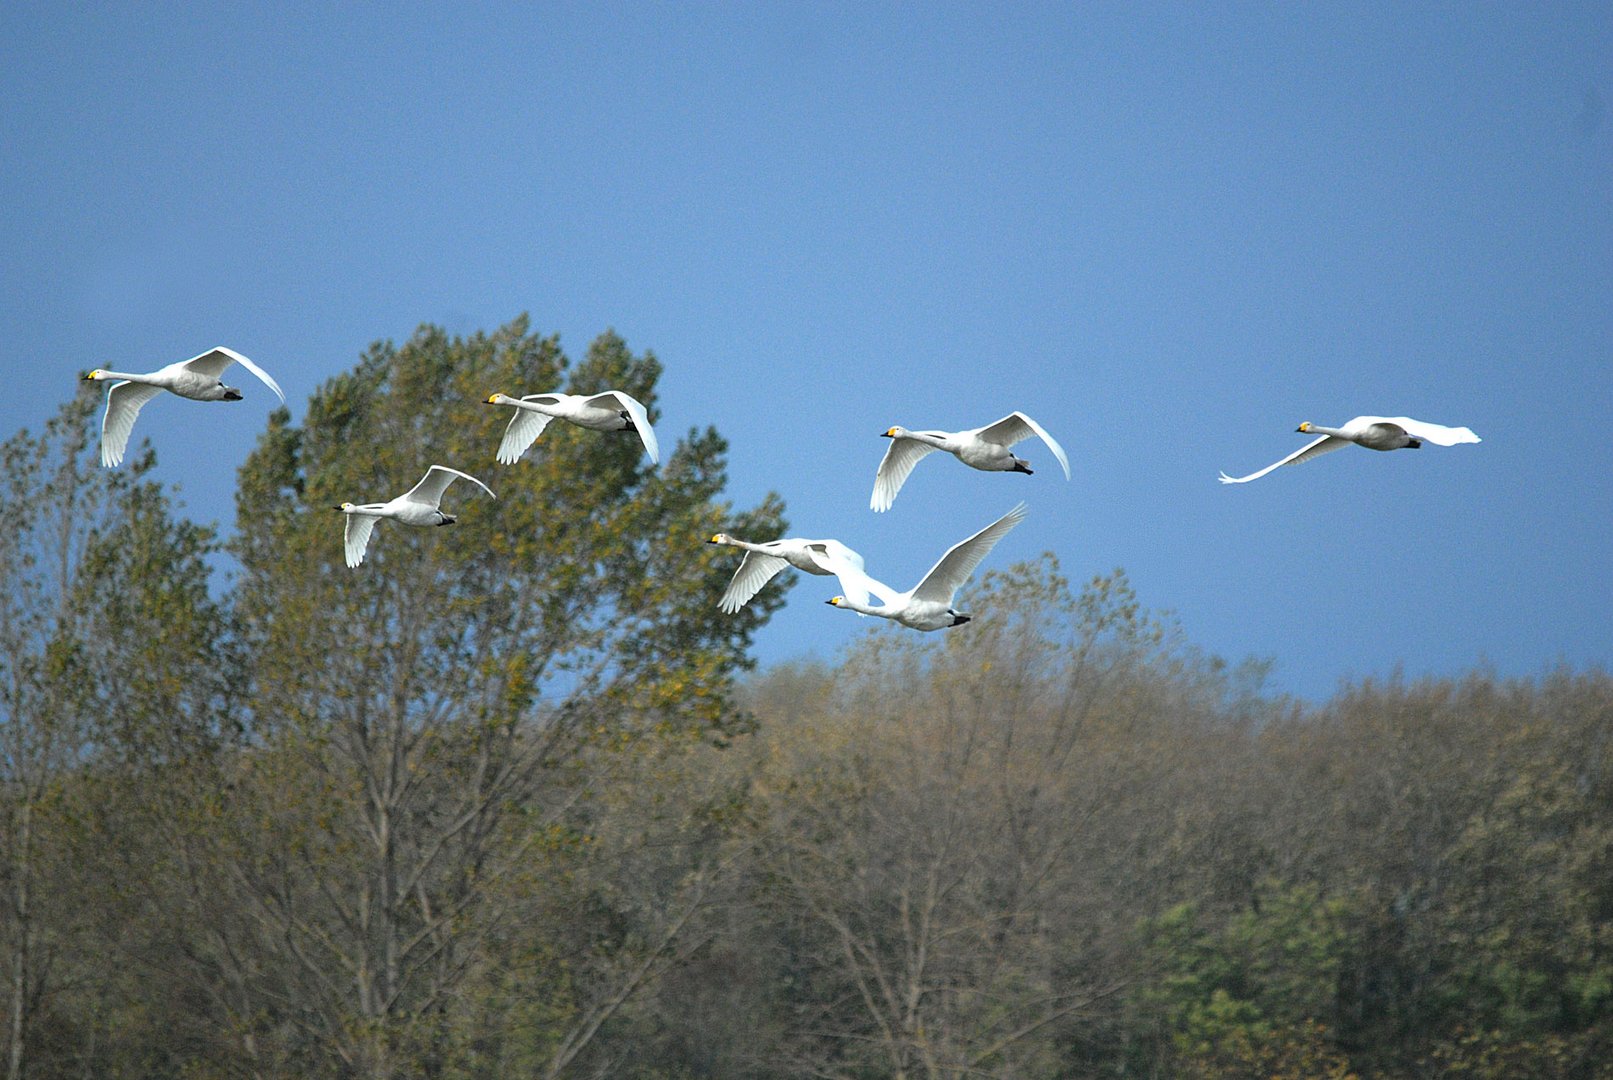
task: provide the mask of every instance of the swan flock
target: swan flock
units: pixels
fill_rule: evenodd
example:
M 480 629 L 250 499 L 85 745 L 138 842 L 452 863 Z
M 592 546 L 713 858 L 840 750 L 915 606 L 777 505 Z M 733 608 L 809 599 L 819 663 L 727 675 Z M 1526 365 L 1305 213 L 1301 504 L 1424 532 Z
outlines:
M 719 531 L 706 542 L 746 552 L 717 605 L 724 614 L 737 614 L 776 576 L 787 568 L 836 578 L 841 592 L 827 604 L 927 632 L 961 625 L 973 618 L 954 609 L 955 595 L 999 541 L 1028 516 L 1023 501 L 990 524 L 950 547 L 914 587 L 901 593 L 867 574 L 864 557 L 836 539 L 787 538 L 752 543 Z M 983 427 L 953 431 L 889 427 L 882 436 L 891 440 L 876 470 L 870 510 L 887 512 L 920 459 L 942 450 L 972 469 L 1032 475 L 1029 461 L 1016 457 L 1010 448 L 1033 437 L 1045 444 L 1069 481 L 1072 472 L 1064 449 L 1043 425 L 1019 410 Z M 81 376 L 86 381 L 109 381 L 102 420 L 100 464 L 113 468 L 121 463 L 141 408 L 165 392 L 193 401 L 241 401 L 244 394 L 221 381 L 226 370 L 237 364 L 256 377 L 284 403 L 285 393 L 269 374 L 246 356 L 222 346 L 144 374 L 96 368 Z M 587 396 L 553 392 L 516 397 L 493 392 L 482 403 L 513 410 L 494 457 L 502 465 L 516 465 L 554 419 L 594 431 L 634 433 L 652 463 L 659 464 L 659 446 L 644 405 L 620 390 L 607 390 Z M 1420 448 L 1425 443 L 1446 446 L 1482 441 L 1468 427 L 1447 427 L 1406 417 L 1359 416 L 1336 428 L 1301 422 L 1296 431 L 1318 437 L 1278 461 L 1245 476 L 1218 475 L 1222 484 L 1246 484 L 1286 465 L 1298 464 L 1352 444 L 1377 451 Z M 344 514 L 343 557 L 349 569 L 362 566 L 376 523 L 386 518 L 415 527 L 451 526 L 458 518 L 441 510 L 443 496 L 454 480 L 465 479 L 495 499 L 493 491 L 474 475 L 435 463 L 409 491 L 386 502 L 343 503 L 333 508 Z

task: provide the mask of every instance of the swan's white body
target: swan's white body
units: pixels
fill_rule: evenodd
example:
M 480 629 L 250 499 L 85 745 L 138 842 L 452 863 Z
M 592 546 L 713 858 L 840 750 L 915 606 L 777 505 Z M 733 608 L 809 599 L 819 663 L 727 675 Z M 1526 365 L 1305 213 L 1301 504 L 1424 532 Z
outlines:
M 347 566 L 356 567 L 362 564 L 374 524 L 386 517 L 411 526 L 437 526 L 453 524 L 457 519 L 440 511 L 440 502 L 444 492 L 456 478 L 463 478 L 472 482 L 493 497 L 492 492 L 481 481 L 470 475 L 444 466 L 433 465 L 419 482 L 405 494 L 384 503 L 357 504 L 346 502 L 335 508 L 347 515 L 344 533 L 345 557 Z
M 537 394 L 516 398 L 496 392 L 485 399 L 488 404 L 511 406 L 516 410 L 507 428 L 497 452 L 497 460 L 503 464 L 513 464 L 534 443 L 552 419 L 560 419 L 585 428 L 601 431 L 636 430 L 653 462 L 658 463 L 658 445 L 644 406 L 628 395 L 614 389 L 592 395 L 573 395 L 557 393 Z
M 1284 458 L 1260 470 L 1242 477 L 1233 477 L 1223 472 L 1218 477 L 1223 484 L 1245 483 L 1259 478 L 1281 466 L 1306 461 L 1353 443 L 1373 450 L 1384 451 L 1406 448 L 1419 448 L 1424 441 L 1443 446 L 1481 442 L 1480 438 L 1468 427 L 1449 427 L 1404 417 L 1359 416 L 1338 428 L 1324 427 L 1307 422 L 1300 424 L 1296 431 L 1303 433 L 1318 433 L 1320 437 Z
M 955 594 L 994 546 L 1026 517 L 1025 503 L 1020 503 L 996 521 L 950 548 L 914 588 L 904 593 L 898 593 L 872 578 L 868 579 L 869 589 L 882 600 L 882 606 L 873 607 L 845 596 L 838 596 L 828 601 L 830 605 L 892 620 L 916 630 L 932 631 L 955 626 L 970 620 L 971 616 L 957 612 L 952 605 Z
M 1008 448 L 1033 436 L 1039 437 L 1051 450 L 1069 480 L 1070 470 L 1065 452 L 1055 439 L 1035 421 L 1023 413 L 1017 411 L 985 427 L 957 432 L 909 430 L 899 426 L 890 428 L 883 436 L 892 440 L 877 470 L 870 506 L 876 513 L 887 510 L 918 461 L 936 450 L 947 451 L 970 467 L 984 471 L 1011 471 L 1032 474 L 1029 463 L 1014 456 Z
M 107 391 L 101 443 L 101 464 L 107 467 L 117 466 L 123 459 L 132 429 L 142 407 L 165 390 L 181 397 L 201 401 L 234 401 L 243 399 L 239 390 L 224 384 L 220 377 L 228 367 L 237 363 L 260 379 L 284 402 L 284 395 L 275 380 L 248 358 L 225 347 L 218 347 L 196 357 L 169 365 L 150 373 L 127 373 L 101 369 L 92 370 L 82 377 L 89 381 L 115 380 Z
M 720 532 L 707 543 L 737 547 L 747 552 L 719 602 L 719 609 L 728 614 L 735 614 L 774 577 L 788 566 L 815 575 L 837 577 L 843 591 L 849 596 L 867 605 L 871 581 L 864 571 L 864 557 L 836 540 L 817 540 L 786 538 L 760 543 L 747 542 Z

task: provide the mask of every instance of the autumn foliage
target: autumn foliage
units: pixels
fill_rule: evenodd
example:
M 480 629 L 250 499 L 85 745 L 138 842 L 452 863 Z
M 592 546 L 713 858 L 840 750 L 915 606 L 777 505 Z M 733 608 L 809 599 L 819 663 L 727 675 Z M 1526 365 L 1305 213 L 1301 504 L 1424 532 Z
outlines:
M 719 528 L 757 537 L 784 529 L 781 500 L 741 510 L 723 501 L 725 445 L 716 431 L 688 431 L 659 470 L 647 466 L 637 442 L 554 425 L 517 466 L 487 467 L 507 413 L 476 404 L 493 391 L 623 388 L 652 407 L 659 362 L 607 333 L 577 362 L 520 320 L 493 333 L 454 339 L 429 326 L 403 345 L 381 344 L 312 395 L 300 426 L 280 412 L 240 472 L 238 519 L 227 546 L 135 468 L 113 475 L 93 466 L 94 401 L 72 402 L 43 434 L 5 442 L 14 526 L 0 535 L 0 831 L 0 1006 L 9 1077 L 1004 1077 L 1613 1077 L 1613 680 L 1599 670 L 1358 681 L 1313 706 L 1265 690 L 1262 663 L 1227 666 L 1142 605 L 1122 571 L 1071 581 L 1053 555 L 979 575 L 966 598 L 976 621 L 940 636 L 875 627 L 836 659 L 750 671 L 749 638 L 781 601 L 787 574 L 735 618 L 715 610 L 733 561 L 701 542 Z M 338 501 L 390 497 L 438 462 L 481 474 L 499 498 L 457 488 L 454 529 L 379 528 L 360 572 L 342 565 Z

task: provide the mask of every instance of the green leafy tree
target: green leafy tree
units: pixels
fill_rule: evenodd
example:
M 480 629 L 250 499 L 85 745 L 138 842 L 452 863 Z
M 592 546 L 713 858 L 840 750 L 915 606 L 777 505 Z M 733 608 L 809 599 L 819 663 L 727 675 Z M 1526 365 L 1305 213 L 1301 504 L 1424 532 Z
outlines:
M 745 727 L 728 702 L 734 673 L 745 666 L 749 637 L 779 602 L 776 594 L 729 618 L 714 606 L 731 566 L 702 543 L 719 526 L 762 535 L 783 527 L 776 501 L 737 516 L 722 502 L 725 444 L 714 430 L 691 431 L 659 469 L 648 466 L 638 440 L 554 423 L 518 464 L 500 468 L 492 460 L 509 412 L 483 404 L 490 392 L 623 390 L 647 404 L 654 419 L 659 363 L 607 333 L 572 367 L 554 339 L 530 334 L 524 317 L 492 334 L 454 340 L 428 326 L 402 347 L 379 345 L 315 393 L 300 429 L 281 412 L 240 474 L 237 611 L 254 668 L 249 723 L 263 750 L 246 758 L 233 813 L 234 905 L 250 913 L 248 938 L 235 944 L 264 969 L 264 1034 L 289 1024 L 307 1044 L 330 1048 L 350 1072 L 377 1077 L 442 1068 L 464 985 L 488 974 L 491 936 L 544 885 L 533 867 L 565 865 L 568 834 L 588 835 L 578 799 L 605 759 L 671 741 L 723 743 Z M 344 567 L 338 502 L 391 498 L 438 462 L 478 475 L 498 494 L 495 502 L 464 482 L 447 492 L 457 526 L 423 531 L 381 521 L 361 569 Z
M 1206 919 L 1192 903 L 1183 903 L 1144 925 L 1148 961 L 1159 973 L 1137 996 L 1143 1014 L 1154 1016 L 1168 1035 L 1170 1072 L 1201 1077 L 1266 1076 L 1347 1076 L 1348 1059 L 1326 1041 L 1327 1024 L 1336 1008 L 1337 983 L 1344 953 L 1343 900 L 1324 900 L 1314 886 L 1285 886 L 1271 880 L 1262 884 L 1256 904 L 1223 920 Z

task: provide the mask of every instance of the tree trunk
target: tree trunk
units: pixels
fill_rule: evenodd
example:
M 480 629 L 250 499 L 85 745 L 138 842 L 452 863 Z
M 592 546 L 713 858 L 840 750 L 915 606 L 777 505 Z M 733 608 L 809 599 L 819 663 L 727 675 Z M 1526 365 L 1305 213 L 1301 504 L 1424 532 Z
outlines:
M 20 803 L 17 833 L 12 858 L 13 893 L 12 900 L 16 936 L 11 960 L 12 974 L 9 990 L 9 1009 L 7 1071 L 7 1080 L 21 1080 L 26 1063 L 25 1042 L 27 1031 L 28 989 L 33 933 L 31 905 L 32 800 L 26 791 Z

